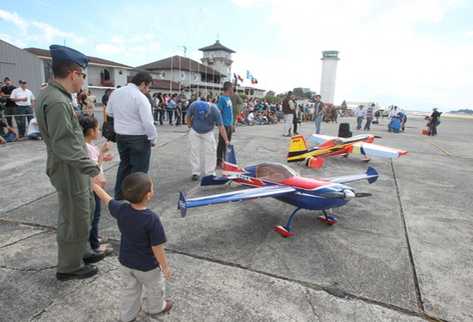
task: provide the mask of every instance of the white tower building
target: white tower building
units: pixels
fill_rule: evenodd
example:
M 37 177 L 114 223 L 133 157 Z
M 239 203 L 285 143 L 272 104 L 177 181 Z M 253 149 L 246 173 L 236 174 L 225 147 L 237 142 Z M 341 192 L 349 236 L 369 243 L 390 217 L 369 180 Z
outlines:
M 231 66 L 233 62 L 231 55 L 236 52 L 224 46 L 217 40 L 214 44 L 206 47 L 198 49 L 203 52 L 203 58 L 201 58 L 202 63 L 221 73 L 224 77 L 223 81 L 232 81 Z
M 328 103 L 334 103 L 337 64 L 339 59 L 338 56 L 339 51 L 323 51 L 322 53 L 323 57 L 321 58 L 322 62 L 322 71 L 320 93 L 322 101 Z

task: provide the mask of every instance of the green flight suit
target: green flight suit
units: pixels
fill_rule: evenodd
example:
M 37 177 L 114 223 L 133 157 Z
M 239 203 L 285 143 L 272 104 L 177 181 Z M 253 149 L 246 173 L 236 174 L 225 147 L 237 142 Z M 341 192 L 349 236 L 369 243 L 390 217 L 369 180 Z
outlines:
M 231 96 L 231 97 L 233 113 L 233 125 L 236 125 L 237 123 L 237 118 L 241 111 L 241 107 L 243 103 L 243 101 L 239 94 L 235 93 Z
M 66 91 L 59 83 L 53 81 L 39 95 L 36 110 L 36 116 L 42 137 L 47 147 L 47 173 L 52 184 L 56 189 L 59 201 L 59 210 L 57 227 L 58 261 L 57 273 L 69 273 L 79 269 L 83 266 L 83 257 L 87 250 L 91 216 L 95 205 L 90 185 L 91 177 L 98 175 L 100 171 L 96 163 L 89 158 L 86 148 L 83 133 L 76 115 L 73 110 L 71 94 Z

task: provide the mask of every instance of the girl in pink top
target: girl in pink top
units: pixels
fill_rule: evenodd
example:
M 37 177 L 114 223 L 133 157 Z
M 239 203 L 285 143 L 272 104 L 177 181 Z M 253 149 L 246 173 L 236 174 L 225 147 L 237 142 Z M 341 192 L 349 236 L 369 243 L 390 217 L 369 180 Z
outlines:
M 100 131 L 99 124 L 96 118 L 91 115 L 84 115 L 79 120 L 81 127 L 82 127 L 88 153 L 90 159 L 96 162 L 101 169 L 101 176 L 104 176 L 102 168 L 102 163 L 105 161 L 109 161 L 113 158 L 108 152 L 110 148 L 110 142 L 105 143 L 99 148 L 92 143 L 100 137 Z M 89 239 L 90 245 L 93 251 L 100 254 L 104 253 L 106 255 L 111 254 L 113 250 L 110 244 L 101 244 L 102 239 L 98 236 L 98 229 L 101 212 L 101 202 L 97 195 L 94 192 L 95 202 L 95 207 L 91 224 Z

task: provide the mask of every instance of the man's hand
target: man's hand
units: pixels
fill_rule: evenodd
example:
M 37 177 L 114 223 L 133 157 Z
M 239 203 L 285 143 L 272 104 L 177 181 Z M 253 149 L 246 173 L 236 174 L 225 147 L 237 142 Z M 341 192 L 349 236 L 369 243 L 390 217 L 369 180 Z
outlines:
M 169 267 L 170 266 L 161 266 L 160 268 L 163 274 L 165 279 L 168 280 L 172 277 L 172 273 Z

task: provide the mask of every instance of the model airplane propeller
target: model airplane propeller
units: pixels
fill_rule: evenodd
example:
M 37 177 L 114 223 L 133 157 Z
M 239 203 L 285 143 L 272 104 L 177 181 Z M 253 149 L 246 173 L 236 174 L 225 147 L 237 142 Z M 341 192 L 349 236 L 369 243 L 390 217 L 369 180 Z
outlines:
M 397 158 L 408 153 L 406 151 L 387 147 L 379 145 L 373 144 L 374 139 L 381 137 L 368 134 L 360 135 L 348 138 L 341 138 L 316 134 L 309 136 L 309 140 L 313 147 L 309 147 L 305 139 L 302 135 L 292 136 L 287 157 L 287 162 L 304 162 L 308 167 L 317 169 L 323 166 L 325 161 L 324 157 L 338 156 L 343 155 L 353 154 L 362 156 L 365 161 L 369 161 L 369 157 L 388 158 Z
M 354 198 L 370 196 L 370 193 L 358 193 L 351 187 L 345 184 L 365 179 L 371 184 L 377 180 L 378 174 L 374 168 L 369 167 L 366 173 L 318 180 L 299 176 L 294 170 L 280 163 L 264 162 L 242 168 L 236 165 L 236 158 L 233 146 L 229 146 L 224 164 L 222 177 L 208 176 L 201 179 L 201 186 L 216 185 L 222 185 L 230 182 L 234 182 L 252 188 L 195 198 L 187 199 L 181 191 L 178 204 L 182 217 L 186 217 L 187 209 L 196 207 L 261 198 L 271 197 L 296 207 L 284 226 L 276 226 L 275 230 L 284 237 L 289 237 L 294 235 L 292 231 L 292 221 L 297 212 L 301 209 L 321 211 L 323 215 L 318 218 L 331 226 L 337 222 L 336 216 L 327 214 L 329 210 L 343 206 Z

